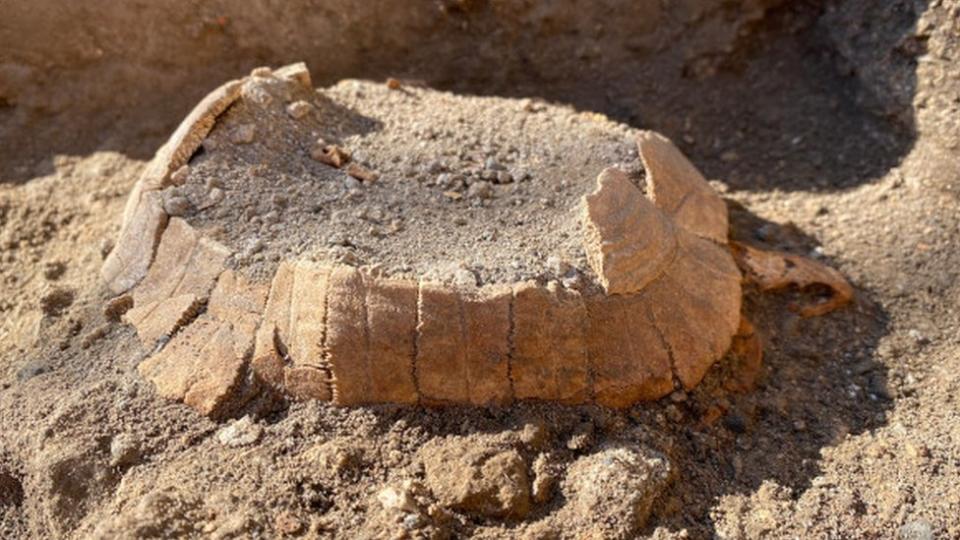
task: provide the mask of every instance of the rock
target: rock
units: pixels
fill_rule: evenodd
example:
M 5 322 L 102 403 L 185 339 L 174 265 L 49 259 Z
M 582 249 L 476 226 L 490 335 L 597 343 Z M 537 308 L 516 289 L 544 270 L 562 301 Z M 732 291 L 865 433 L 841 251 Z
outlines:
M 522 518 L 529 512 L 531 504 L 530 497 L 531 489 L 526 462 L 517 451 L 489 441 L 465 437 L 430 440 L 419 452 L 425 468 L 427 485 L 440 503 L 448 508 L 474 515 L 517 519 Z
M 484 169 L 492 171 L 504 171 L 505 167 L 498 162 L 494 157 L 489 157 L 485 160 Z
M 164 210 L 168 215 L 176 217 L 184 216 L 192 212 L 193 206 L 187 197 L 179 195 L 174 195 L 164 198 L 163 206 Z
M 533 463 L 532 470 L 534 477 L 532 485 L 532 496 L 534 501 L 541 504 L 551 499 L 560 473 L 559 466 L 551 462 L 550 457 L 546 454 L 539 454 Z
M 216 204 L 220 202 L 225 198 L 225 194 L 222 188 L 214 187 L 209 191 L 208 195 L 208 199 L 211 204 Z
M 409 490 L 402 487 L 388 486 L 377 493 L 377 500 L 385 510 L 392 510 L 410 513 L 419 512 L 416 502 Z
M 249 415 L 233 422 L 217 432 L 217 439 L 222 445 L 230 447 L 239 447 L 254 444 L 259 440 L 262 434 L 262 427 L 254 422 Z
M 589 422 L 584 422 L 577 426 L 566 444 L 568 449 L 576 451 L 583 451 L 588 449 L 593 446 L 595 439 L 595 429 L 593 423 Z
M 899 530 L 899 538 L 902 540 L 933 540 L 936 538 L 933 531 L 933 528 L 929 522 L 922 519 L 906 522 Z
M 494 198 L 495 194 L 492 183 L 485 181 L 479 181 L 471 184 L 468 189 L 467 193 L 467 197 L 471 198 L 486 199 L 490 199 Z
M 645 526 L 655 500 L 665 488 L 671 476 L 671 466 L 664 456 L 647 448 L 626 444 L 609 446 L 593 454 L 580 458 L 569 466 L 565 483 L 565 492 L 568 502 L 561 511 L 577 524 L 582 537 L 611 539 L 618 538 L 634 538 L 639 530 Z
M 365 183 L 371 183 L 380 178 L 378 173 L 355 162 L 351 162 L 345 169 L 348 175 Z
M 348 176 L 344 178 L 344 187 L 349 190 L 353 191 L 354 190 L 358 190 L 362 188 L 362 183 L 356 178 L 352 176 Z
M 260 67 L 253 68 L 250 73 L 250 76 L 256 78 L 269 78 L 273 76 L 273 72 L 271 68 L 266 66 L 258 66 Z
M 547 267 L 553 276 L 560 277 L 566 276 L 568 272 L 570 272 L 572 267 L 569 263 L 556 256 L 549 256 L 546 261 Z
M 364 448 L 352 441 L 332 440 L 313 447 L 306 451 L 305 456 L 307 461 L 311 462 L 323 473 L 330 475 L 339 475 L 360 467 L 364 461 Z
M 532 448 L 540 448 L 546 443 L 549 437 L 549 428 L 541 421 L 534 421 L 532 422 L 527 422 L 519 432 L 519 438 L 522 443 Z
M 140 442 L 139 438 L 131 434 L 120 434 L 111 440 L 110 451 L 110 464 L 113 466 L 128 466 L 136 464 L 140 458 Z
M 235 144 L 247 144 L 252 143 L 255 138 L 256 130 L 255 126 L 252 124 L 248 124 L 237 127 L 230 135 L 230 140 Z
M 303 118 L 313 111 L 314 109 L 313 105 L 303 100 L 299 100 L 287 105 L 286 112 L 290 117 L 298 120 Z
M 442 509 L 434 505 L 427 508 L 427 499 L 422 486 L 410 480 L 406 480 L 400 485 L 389 485 L 377 492 L 374 503 L 370 505 L 364 521 L 364 525 L 357 538 L 412 538 L 433 539 L 450 537 L 450 533 L 444 530 L 443 522 L 448 520 Z
M 281 79 L 299 84 L 304 88 L 311 91 L 313 90 L 312 79 L 308 69 L 304 62 L 299 62 L 287 65 L 273 70 L 274 76 Z

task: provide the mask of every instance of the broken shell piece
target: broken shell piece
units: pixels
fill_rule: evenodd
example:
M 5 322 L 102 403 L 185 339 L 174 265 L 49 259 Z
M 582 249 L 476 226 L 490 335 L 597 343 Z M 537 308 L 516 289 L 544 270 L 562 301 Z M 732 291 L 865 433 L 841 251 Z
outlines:
M 608 294 L 619 294 L 637 292 L 662 273 L 667 264 L 673 259 L 676 249 L 676 234 L 670 221 L 647 199 L 622 171 L 611 167 L 602 172 L 597 181 L 598 189 L 592 194 L 585 196 L 584 237 L 584 246 L 591 268 L 595 271 Z
M 725 203 L 691 162 L 663 135 L 650 131 L 644 131 L 637 138 L 638 150 L 648 174 L 648 179 L 651 189 L 653 203 L 672 218 L 677 225 L 697 235 L 722 244 L 727 243 L 728 229 L 728 215 Z
M 147 165 L 134 187 L 126 203 L 119 239 L 101 269 L 101 277 L 114 294 L 126 292 L 140 281 L 145 276 L 160 237 L 167 222 L 167 217 L 162 207 L 162 198 L 157 191 L 171 185 L 171 174 L 183 167 L 199 147 L 216 122 L 217 117 L 238 99 L 243 81 L 230 81 L 210 93 L 193 109 Z
M 340 147 L 335 145 L 327 145 L 320 142 L 311 150 L 311 157 L 315 160 L 330 166 L 338 168 L 342 168 L 350 159 L 350 155 L 347 151 Z
M 313 87 L 310 73 L 304 62 L 299 62 L 276 69 L 273 74 L 279 78 L 296 82 L 305 88 L 312 91 Z
M 845 305 L 853 299 L 854 293 L 853 287 L 849 283 L 838 271 L 805 257 L 790 253 L 761 250 L 741 243 L 733 243 L 731 247 L 737 261 L 749 280 L 757 285 L 761 291 L 770 291 L 794 287 L 801 289 L 817 286 L 826 287 L 831 293 L 824 301 L 803 306 L 791 306 L 804 317 L 818 316 L 828 313 Z
M 314 107 L 309 103 L 303 100 L 298 100 L 287 106 L 286 111 L 290 117 L 298 120 L 301 119 L 313 111 Z
M 347 174 L 354 178 L 366 183 L 370 183 L 375 181 L 380 178 L 378 173 L 355 162 L 351 162 L 346 168 Z

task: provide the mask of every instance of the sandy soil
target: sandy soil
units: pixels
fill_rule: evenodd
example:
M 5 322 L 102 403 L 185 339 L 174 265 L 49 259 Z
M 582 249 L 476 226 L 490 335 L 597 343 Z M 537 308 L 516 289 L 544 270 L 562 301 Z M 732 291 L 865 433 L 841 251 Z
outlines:
M 960 538 L 960 313 L 960 111 L 960 2 L 845 2 L 767 3 L 682 2 L 668 10 L 656 2 L 606 2 L 592 11 L 564 1 L 546 7 L 494 2 L 447 2 L 391 11 L 344 0 L 314 13 L 307 2 L 293 2 L 279 13 L 269 2 L 250 2 L 243 11 L 220 3 L 128 4 L 105 13 L 90 2 L 13 4 L 0 30 L 0 538 L 220 537 L 731 538 Z M 276 65 L 306 58 L 321 85 L 347 76 L 415 79 L 461 93 L 535 97 L 600 112 L 633 127 L 658 129 L 674 139 L 709 176 L 726 184 L 734 237 L 827 260 L 858 286 L 856 304 L 822 318 L 800 319 L 787 308 L 795 295 L 747 295 L 747 309 L 765 343 L 765 362 L 755 386 L 743 392 L 744 371 L 727 359 L 695 390 L 623 412 L 530 404 L 504 410 L 371 408 L 340 409 L 307 402 L 267 417 L 214 423 L 181 406 L 160 400 L 135 371 L 144 354 L 131 330 L 109 319 L 97 271 L 117 231 L 125 197 L 146 159 L 197 98 L 223 80 L 265 63 Z M 153 32 L 137 32 L 150 17 Z
M 240 254 L 227 262 L 257 280 L 271 279 L 280 260 L 302 256 L 322 262 L 342 261 L 355 266 L 378 266 L 384 275 L 412 278 L 427 276 L 446 282 L 465 270 L 473 284 L 512 283 L 530 279 L 562 279 L 572 272 L 589 276 L 580 230 L 581 197 L 595 190 L 597 174 L 609 165 L 633 172 L 638 183 L 644 184 L 635 139 L 639 132 L 597 114 L 526 100 L 476 96 L 466 97 L 407 85 L 391 91 L 384 83 L 347 80 L 331 87 L 294 96 L 284 85 L 263 85 L 271 97 L 264 105 L 246 97 L 224 114 L 206 140 L 203 154 L 194 159 L 183 184 L 164 193 L 168 207 L 173 199 L 189 222 Z M 361 180 L 313 158 L 317 150 L 333 145 L 342 148 L 352 162 L 376 174 L 376 179 Z M 303 117 L 293 118 L 285 105 L 302 101 Z

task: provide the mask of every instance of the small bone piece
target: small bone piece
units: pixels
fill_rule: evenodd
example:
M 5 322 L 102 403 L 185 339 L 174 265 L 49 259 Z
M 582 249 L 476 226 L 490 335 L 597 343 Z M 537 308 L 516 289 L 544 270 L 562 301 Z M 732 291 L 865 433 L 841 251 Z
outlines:
M 818 316 L 828 313 L 849 303 L 854 298 L 854 289 L 838 271 L 808 258 L 788 253 L 762 250 L 740 243 L 734 243 L 731 247 L 737 262 L 745 273 L 749 281 L 756 283 L 761 291 L 779 290 L 793 286 L 802 289 L 815 286 L 827 287 L 831 292 L 830 296 L 823 301 L 803 306 L 792 306 L 804 317 Z

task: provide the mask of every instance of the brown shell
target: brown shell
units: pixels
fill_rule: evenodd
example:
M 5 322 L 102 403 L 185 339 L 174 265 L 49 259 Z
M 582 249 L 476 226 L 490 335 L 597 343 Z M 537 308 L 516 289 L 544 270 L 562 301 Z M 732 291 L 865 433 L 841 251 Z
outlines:
M 171 173 L 186 163 L 220 114 L 235 100 L 243 81 L 231 81 L 203 100 L 155 157 L 132 192 L 121 238 L 101 274 L 116 293 L 133 288 L 134 307 L 126 316 L 148 348 L 159 349 L 139 367 L 165 397 L 183 401 L 206 414 L 220 415 L 250 399 L 254 393 L 271 389 L 294 398 L 326 400 L 343 406 L 375 403 L 505 405 L 521 399 L 623 407 L 669 394 L 677 385 L 692 389 L 728 348 L 740 322 L 741 276 L 726 244 L 727 215 L 723 202 L 696 170 L 666 138 L 648 131 L 637 139 L 653 193 L 650 199 L 622 172 L 608 168 L 598 178 L 596 191 L 583 197 L 583 247 L 603 289 L 584 292 L 531 282 L 466 288 L 432 282 L 383 278 L 352 267 L 299 260 L 283 261 L 268 287 L 252 284 L 223 266 L 230 250 L 202 236 L 181 219 L 167 219 L 156 192 L 168 184 Z M 301 84 L 311 84 L 304 67 L 292 66 L 274 73 Z

